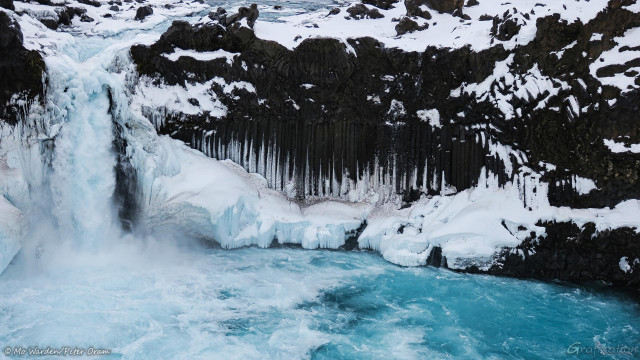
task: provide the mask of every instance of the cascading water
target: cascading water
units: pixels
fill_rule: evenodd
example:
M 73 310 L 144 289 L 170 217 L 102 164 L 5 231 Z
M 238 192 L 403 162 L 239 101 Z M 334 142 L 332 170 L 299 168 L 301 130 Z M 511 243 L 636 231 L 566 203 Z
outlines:
M 52 167 L 51 184 L 55 208 L 53 212 L 60 227 L 60 235 L 72 239 L 77 246 L 95 247 L 112 232 L 113 222 L 112 197 L 115 185 L 114 167 L 115 159 L 112 149 L 112 119 L 109 113 L 109 100 L 106 86 L 102 80 L 106 74 L 104 71 L 80 69 L 79 73 L 67 68 L 53 72 L 60 74 L 64 72 L 70 79 L 62 84 L 62 94 L 57 94 L 58 98 L 67 96 L 68 101 L 66 111 L 67 120 L 56 140 Z

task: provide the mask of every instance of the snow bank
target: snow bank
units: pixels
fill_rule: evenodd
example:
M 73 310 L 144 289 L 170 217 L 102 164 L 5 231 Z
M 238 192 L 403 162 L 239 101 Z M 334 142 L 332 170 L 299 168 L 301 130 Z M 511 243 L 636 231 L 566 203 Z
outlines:
M 551 207 L 546 200 L 546 184 L 528 180 L 515 184 L 509 183 L 501 189 L 490 175 L 480 181 L 480 186 L 449 196 L 436 196 L 422 199 L 408 208 L 398 209 L 387 207 L 375 209 L 367 219 L 368 225 L 359 239 L 359 246 L 379 251 L 388 261 L 407 266 L 425 265 L 432 248 L 436 246 L 442 247 L 442 255 L 446 257 L 450 268 L 465 268 L 474 265 L 486 270 L 492 265 L 495 254 L 503 247 L 516 247 L 533 232 L 538 236 L 545 235 L 545 228 L 534 225 L 539 221 L 572 221 L 581 226 L 588 222 L 595 222 L 597 231 L 626 226 L 640 229 L 640 200 L 629 200 L 621 203 L 612 209 L 573 209 L 566 207 Z M 538 193 L 538 198 L 526 200 L 525 194 Z M 533 186 L 538 190 L 532 191 Z

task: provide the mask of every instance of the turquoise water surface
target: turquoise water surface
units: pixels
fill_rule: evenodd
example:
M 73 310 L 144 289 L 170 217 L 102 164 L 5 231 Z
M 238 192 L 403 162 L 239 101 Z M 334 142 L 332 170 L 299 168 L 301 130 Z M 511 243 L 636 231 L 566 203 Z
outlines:
M 231 251 L 197 248 L 177 248 L 167 244 L 124 245 L 106 254 L 59 253 L 45 265 L 24 267 L 19 258 L 0 277 L 0 347 L 69 347 L 110 349 L 111 354 L 99 358 L 130 359 L 530 359 L 593 358 L 628 359 L 637 358 L 640 345 L 640 305 L 625 297 L 576 287 L 487 276 L 467 275 L 434 268 L 402 268 L 388 263 L 373 253 L 360 252 L 310 251 L 291 249 L 244 249 Z M 597 347 L 612 350 L 606 355 L 592 353 Z

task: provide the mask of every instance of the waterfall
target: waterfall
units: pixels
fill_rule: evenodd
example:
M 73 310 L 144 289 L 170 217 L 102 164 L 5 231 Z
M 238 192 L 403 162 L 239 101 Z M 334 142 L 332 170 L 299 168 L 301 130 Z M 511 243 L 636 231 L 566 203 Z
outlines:
M 121 230 L 117 223 L 117 209 L 114 205 L 114 193 L 116 189 L 116 173 L 117 157 L 113 144 L 113 117 L 111 113 L 111 89 L 117 86 L 112 75 L 94 58 L 82 62 L 76 61 L 65 55 L 51 56 L 46 59 L 48 82 L 44 106 L 34 106 L 14 131 L 20 138 L 13 151 L 20 153 L 18 168 L 26 185 L 23 191 L 25 200 L 13 201 L 28 217 L 30 224 L 23 246 L 28 257 L 41 255 L 43 251 L 53 251 L 61 245 L 80 250 L 93 251 L 103 246 L 111 239 L 119 237 Z M 17 191 L 9 188 L 5 190 L 5 196 Z
M 80 78 L 73 81 L 74 88 L 69 87 L 70 103 L 67 122 L 56 139 L 51 186 L 56 208 L 54 212 L 61 231 L 61 235 L 69 237 L 78 243 L 93 247 L 99 239 L 109 233 L 113 223 L 112 197 L 115 186 L 115 158 L 112 149 L 112 120 L 109 114 L 109 101 L 106 87 L 98 81 L 99 75 L 89 71 L 89 73 L 79 74 Z

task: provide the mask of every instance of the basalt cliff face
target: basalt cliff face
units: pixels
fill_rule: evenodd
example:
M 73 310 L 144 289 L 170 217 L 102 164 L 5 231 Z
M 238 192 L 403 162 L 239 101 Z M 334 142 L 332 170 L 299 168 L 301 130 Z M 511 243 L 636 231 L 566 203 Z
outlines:
M 182 140 L 212 157 L 230 159 L 266 177 L 269 186 L 297 197 L 338 197 L 356 201 L 372 188 L 388 200 L 399 194 L 408 203 L 422 196 L 453 193 L 477 186 L 483 172 L 494 174 L 500 185 L 511 182 L 520 186 L 524 206 L 535 207 L 536 184 L 548 183 L 547 200 L 551 205 L 578 208 L 612 207 L 624 200 L 640 198 L 640 153 L 612 150 L 607 141 L 623 147 L 640 142 L 640 104 L 639 47 L 619 45 L 627 33 L 640 26 L 640 14 L 626 8 L 634 1 L 611 1 L 590 20 L 568 22 L 555 13 L 536 18 L 534 39 L 524 45 L 506 46 L 501 42 L 511 40 L 538 9 L 518 9 L 518 5 L 498 16 L 486 16 L 480 20 L 491 22 L 492 46 L 478 51 L 468 45 L 454 48 L 429 46 L 420 52 L 389 47 L 373 37 L 348 38 L 308 37 L 292 48 L 258 37 L 252 26 L 256 16 L 243 23 L 241 15 L 229 21 L 222 9 L 210 15 L 211 20 L 196 25 L 175 21 L 158 42 L 150 46 L 137 45 L 130 50 L 139 73 L 157 85 L 205 84 L 223 113 L 188 113 L 167 109 L 147 108 L 147 114 L 161 132 Z M 544 237 L 532 233 L 520 247 L 504 249 L 488 273 L 578 281 L 604 280 L 625 288 L 638 289 L 640 248 L 640 236 L 631 228 L 596 233 L 592 223 L 539 222 L 547 231 Z M 452 3 L 432 11 L 453 12 L 463 24 L 467 18 L 462 7 Z M 171 53 L 187 50 L 202 54 L 218 53 L 227 55 L 208 59 Z M 614 51 L 626 57 L 622 62 L 612 63 L 604 56 Z M 447 266 L 437 251 L 431 254 L 429 263 Z M 629 258 L 629 271 L 622 271 L 618 261 Z M 189 104 L 199 107 L 199 99 L 189 98 Z M 326 16 L 345 16 L 338 9 Z M 425 8 L 424 20 L 432 17 Z M 415 23 L 421 18 L 406 18 Z
M 286 183 L 295 183 L 297 196 L 344 196 L 347 179 L 354 183 L 373 176 L 410 200 L 421 194 L 436 194 L 451 186 L 459 191 L 476 185 L 482 167 L 498 175 L 501 183 L 512 180 L 522 164 L 532 172 L 544 173 L 543 180 L 550 183 L 549 201 L 554 205 L 577 207 L 613 206 L 624 199 L 639 198 L 638 171 L 640 157 L 634 153 L 612 153 L 602 139 L 633 143 L 639 141 L 639 96 L 636 60 L 599 67 L 593 77 L 591 70 L 602 53 L 617 46 L 613 39 L 640 25 L 640 16 L 613 3 L 587 23 L 568 23 L 555 14 L 538 19 L 534 41 L 507 51 L 501 44 L 476 53 L 467 47 L 453 49 L 429 47 L 423 52 L 411 52 L 386 47 L 374 38 L 352 38 L 345 43 L 333 38 L 308 38 L 291 51 L 278 43 L 259 39 L 251 28 L 236 23 L 226 26 L 214 22 L 195 26 L 178 21 L 152 46 L 133 46 L 132 54 L 140 73 L 167 84 L 204 83 L 214 78 L 222 80 L 211 85 L 212 94 L 228 111 L 222 117 L 167 111 L 158 127 L 160 131 L 181 139 L 215 158 L 231 158 L 267 177 L 273 187 L 284 190 Z M 205 61 L 186 56 L 172 60 L 167 57 L 177 48 L 203 52 L 224 51 L 235 54 L 232 61 L 222 58 Z M 626 76 L 636 85 L 623 89 L 601 83 L 597 77 Z M 595 181 L 598 189 L 582 194 L 576 191 L 575 175 Z M 491 145 L 502 144 L 514 151 L 501 159 Z M 510 22 L 513 14 L 505 14 L 505 19 L 494 18 L 497 29 Z M 497 65 L 504 67 L 505 74 L 497 74 Z M 556 165 L 551 171 L 544 163 Z M 198 99 L 189 99 L 197 107 Z

